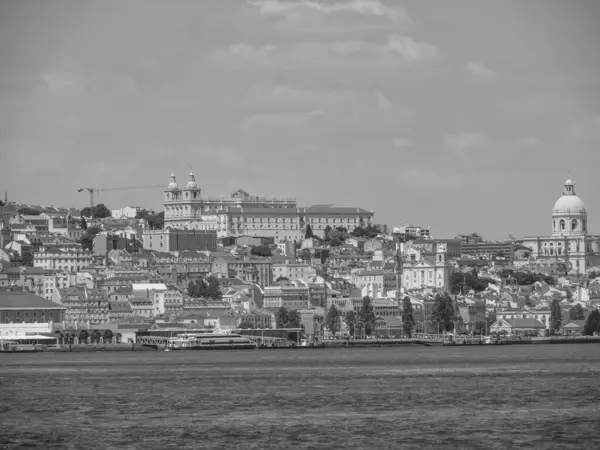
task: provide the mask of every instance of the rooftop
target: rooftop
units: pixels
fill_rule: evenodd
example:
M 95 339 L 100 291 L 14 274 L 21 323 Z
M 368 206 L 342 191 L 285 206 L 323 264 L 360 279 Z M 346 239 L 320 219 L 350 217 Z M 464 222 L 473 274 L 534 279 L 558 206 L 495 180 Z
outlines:
M 0 309 L 67 309 L 59 304 L 45 299 L 39 296 L 27 292 L 9 291 L 0 292 Z

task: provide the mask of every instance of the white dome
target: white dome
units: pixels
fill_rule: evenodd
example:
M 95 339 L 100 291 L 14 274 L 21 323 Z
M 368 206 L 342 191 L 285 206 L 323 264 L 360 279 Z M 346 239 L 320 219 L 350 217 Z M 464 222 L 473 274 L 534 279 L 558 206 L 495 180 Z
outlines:
M 189 176 L 189 180 L 186 186 L 186 189 L 197 189 L 198 187 L 198 186 L 195 180 L 195 175 L 192 173 L 190 173 Z
M 585 206 L 582 200 L 578 196 L 574 195 L 562 195 L 557 201 L 554 206 L 553 210 L 553 214 L 586 214 Z
M 176 190 L 178 189 L 178 185 L 176 181 L 176 178 L 174 173 L 172 173 L 171 176 L 171 180 L 167 188 L 170 190 Z

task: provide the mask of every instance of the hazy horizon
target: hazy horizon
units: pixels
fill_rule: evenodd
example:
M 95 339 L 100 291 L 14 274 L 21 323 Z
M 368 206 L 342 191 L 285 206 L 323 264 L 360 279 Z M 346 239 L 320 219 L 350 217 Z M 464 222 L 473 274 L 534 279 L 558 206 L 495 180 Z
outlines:
M 88 194 L 76 192 L 81 187 L 109 188 L 166 184 L 173 169 L 181 187 L 192 169 L 204 195 L 219 197 L 241 188 L 254 195 L 296 196 L 299 205 L 328 204 L 374 209 L 376 222 L 396 227 L 408 222 L 431 228 L 434 237 L 446 238 L 475 231 L 490 241 L 508 236 L 547 235 L 551 233 L 551 210 L 569 176 L 589 211 L 589 232 L 600 234 L 600 181 L 596 171 L 600 160 L 600 55 L 596 49 L 600 38 L 600 3 L 592 0 L 478 1 L 279 0 L 162 1 L 158 0 L 54 1 L 31 0 L 0 2 L 0 191 L 8 191 L 9 200 L 83 208 L 89 204 Z M 129 205 L 162 209 L 162 189 L 101 192 L 96 201 L 114 210 Z

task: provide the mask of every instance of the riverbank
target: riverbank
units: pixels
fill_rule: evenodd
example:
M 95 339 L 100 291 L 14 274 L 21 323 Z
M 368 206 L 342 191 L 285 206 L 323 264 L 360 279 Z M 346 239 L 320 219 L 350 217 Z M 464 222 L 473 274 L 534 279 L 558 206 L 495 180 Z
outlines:
M 505 337 L 486 343 L 484 335 L 483 339 L 467 337 L 463 338 L 458 337 L 454 342 L 445 342 L 430 340 L 408 339 L 341 339 L 324 341 L 318 345 L 309 346 L 273 347 L 258 347 L 257 350 L 275 350 L 279 349 L 310 350 L 341 348 L 371 348 L 423 346 L 429 347 L 434 346 L 452 347 L 506 345 L 529 345 L 552 344 L 600 344 L 600 336 L 547 337 L 518 338 L 514 337 Z M 44 346 L 30 346 L 21 351 L 0 353 L 37 353 L 41 352 L 60 353 L 85 353 L 108 352 L 151 352 L 164 351 L 164 348 L 137 344 L 74 344 L 70 345 Z
M 53 353 L 82 353 L 105 352 L 140 352 L 157 351 L 155 349 L 141 345 L 123 344 L 64 344 L 62 345 L 51 346 L 39 345 L 26 345 L 18 346 L 16 351 L 2 351 L 0 354 L 21 353 L 42 353 L 46 352 Z

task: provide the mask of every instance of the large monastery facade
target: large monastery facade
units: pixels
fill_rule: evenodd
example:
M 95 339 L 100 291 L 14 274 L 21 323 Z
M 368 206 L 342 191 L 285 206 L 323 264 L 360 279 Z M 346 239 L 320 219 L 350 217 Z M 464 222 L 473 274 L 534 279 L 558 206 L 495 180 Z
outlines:
M 215 230 L 218 237 L 258 236 L 275 238 L 276 242 L 287 240 L 301 240 L 307 224 L 311 224 L 314 234 L 323 237 L 325 228 L 329 226 L 333 228 L 344 227 L 350 232 L 357 227 L 363 227 L 372 224 L 373 212 L 358 208 L 323 206 L 298 207 L 295 197 L 262 197 L 252 196 L 240 189 L 227 198 L 206 198 L 201 196 L 201 191 L 196 182 L 194 173 L 190 173 L 188 182 L 183 189 L 179 188 L 175 175 L 171 174 L 171 180 L 164 193 L 164 208 L 165 212 L 164 223 L 165 228 L 178 229 Z

